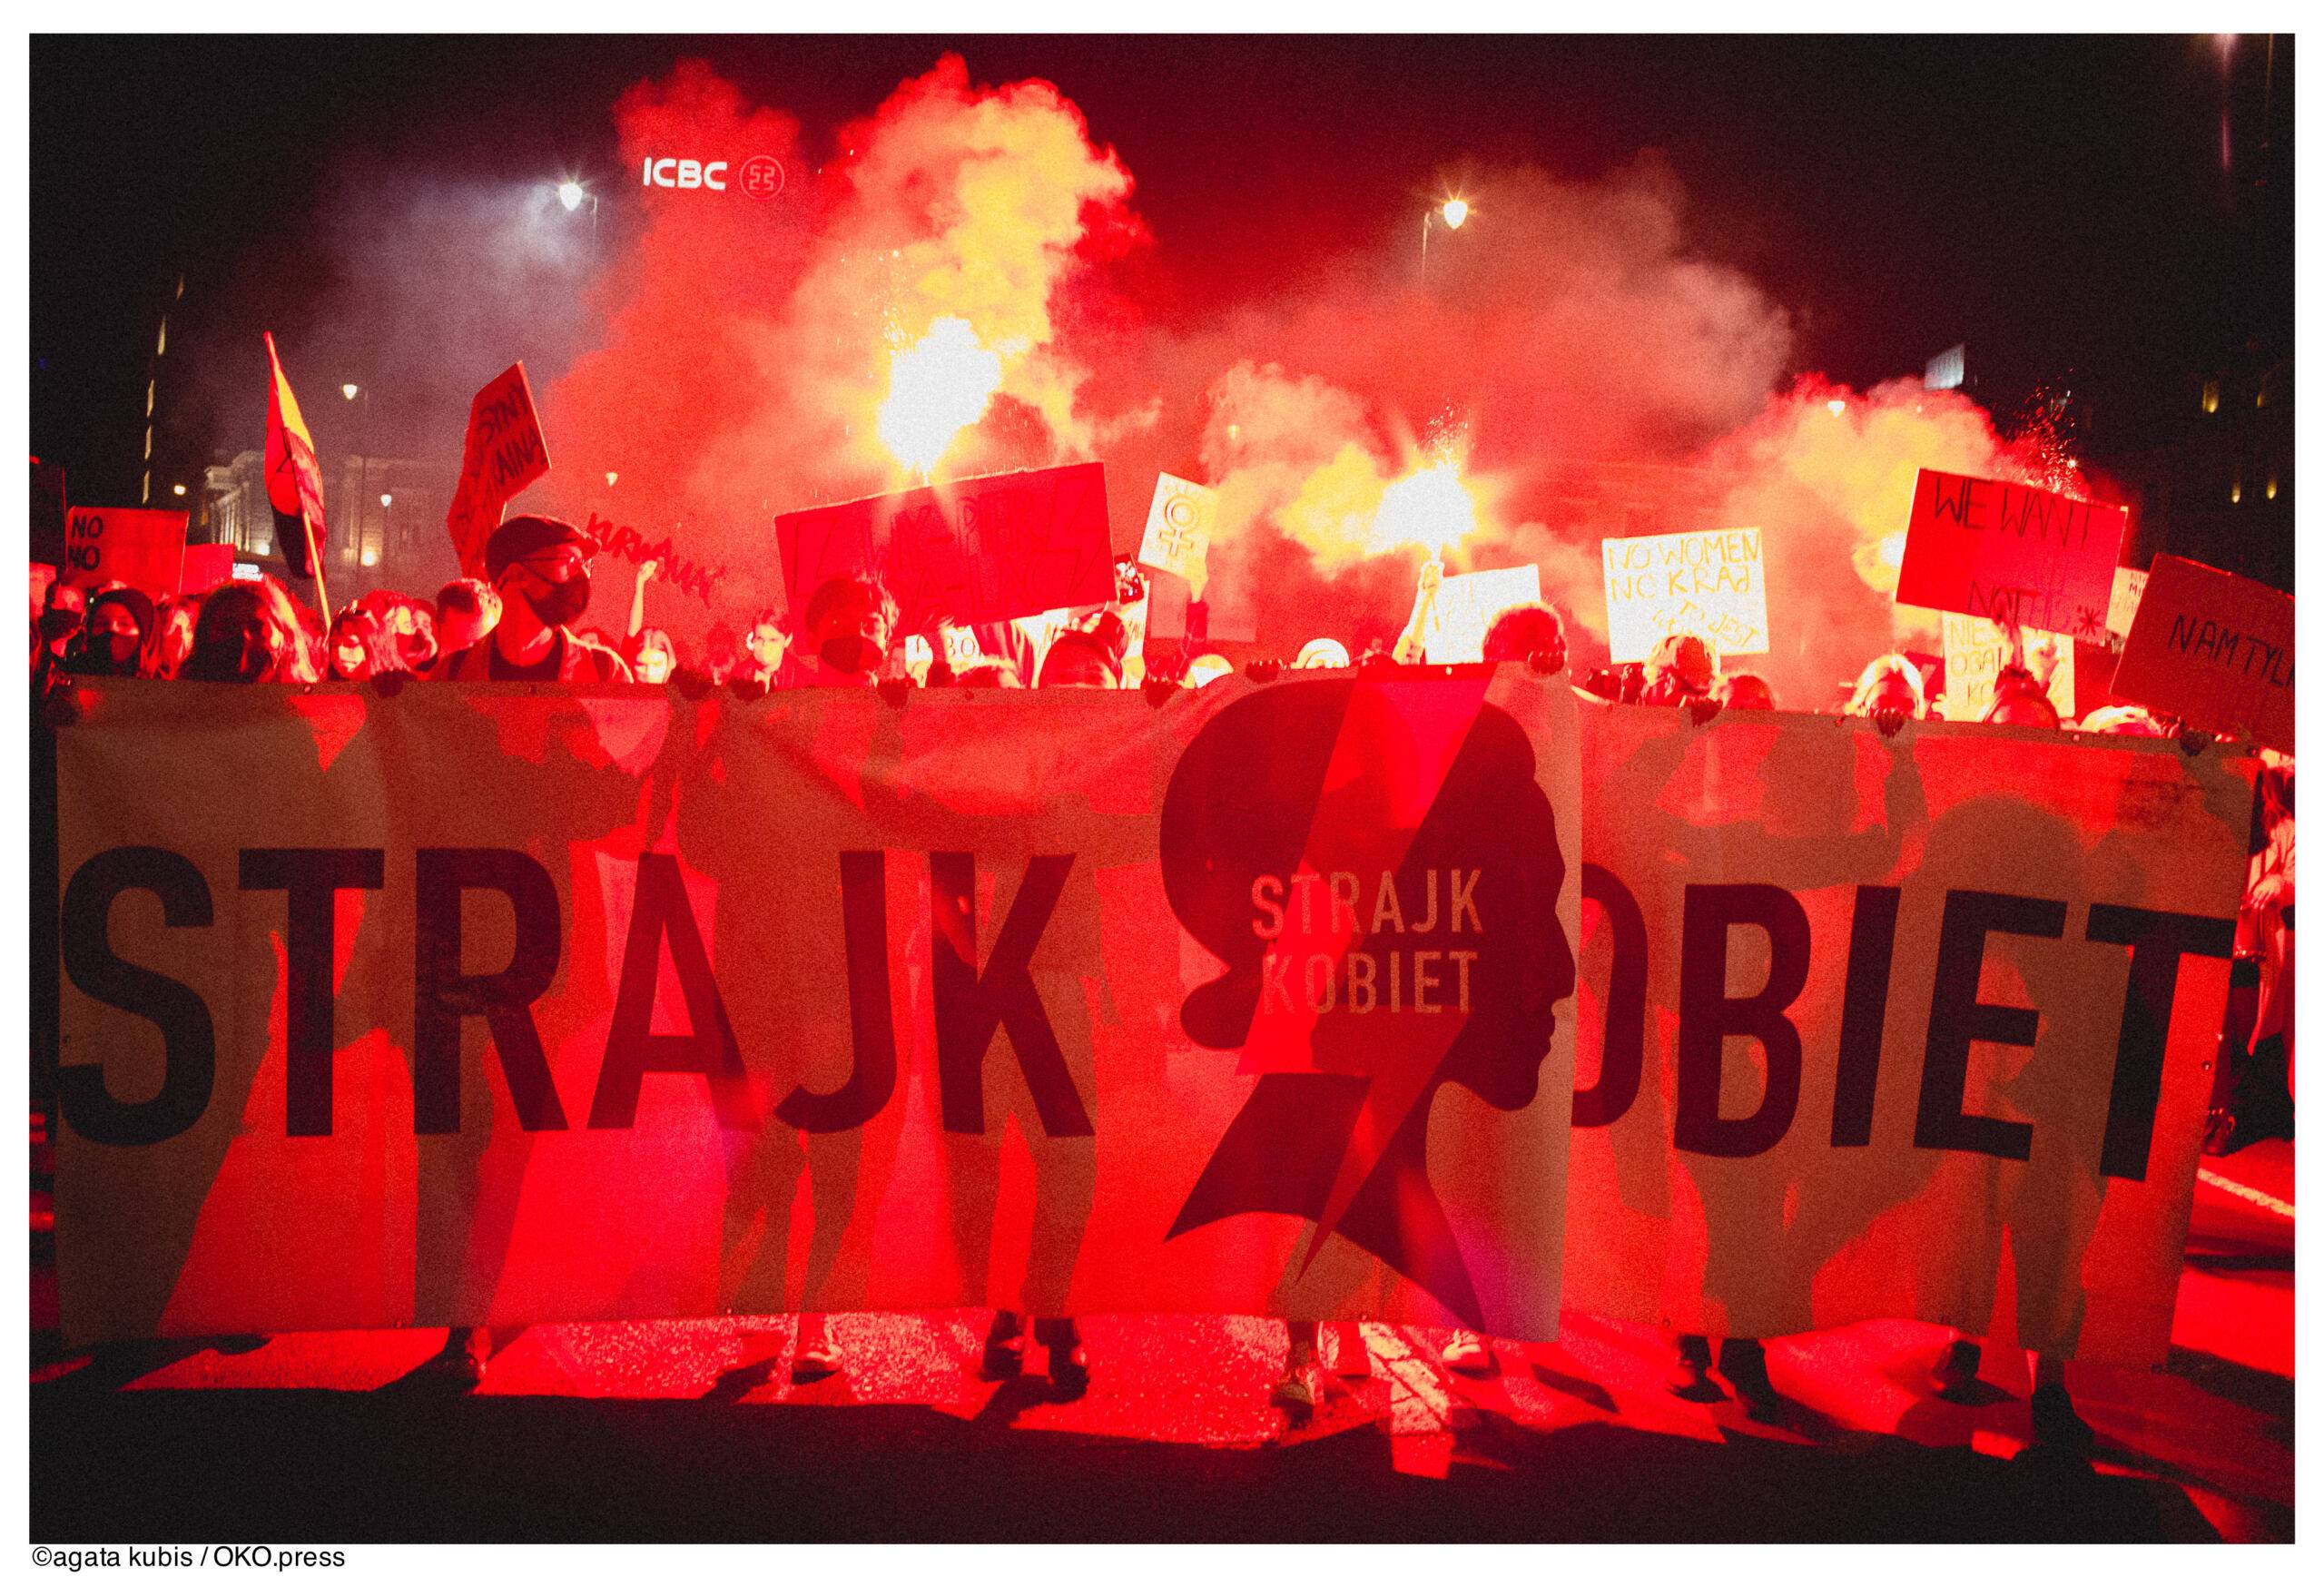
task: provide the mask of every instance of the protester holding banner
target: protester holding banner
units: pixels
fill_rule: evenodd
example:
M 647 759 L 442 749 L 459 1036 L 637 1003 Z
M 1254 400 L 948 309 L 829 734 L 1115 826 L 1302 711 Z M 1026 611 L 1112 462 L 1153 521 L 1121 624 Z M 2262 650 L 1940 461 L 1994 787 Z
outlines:
M 478 644 L 497 623 L 502 611 L 499 595 L 484 580 L 464 577 L 447 583 L 436 596 L 436 627 L 440 662 Z
M 830 577 L 817 586 L 807 601 L 803 625 L 810 655 L 804 665 L 804 683 L 818 687 L 851 687 L 872 685 L 886 665 L 897 623 L 898 605 L 881 580 L 868 574 L 850 574 Z
M 329 677 L 340 681 L 359 681 L 369 678 L 394 665 L 383 653 L 384 631 L 378 616 L 369 609 L 355 605 L 340 612 L 332 621 L 327 649 Z
M 221 586 L 204 598 L 192 645 L 180 676 L 188 679 L 246 683 L 313 683 L 320 678 L 320 669 L 295 603 L 281 584 L 271 577 Z
M 163 679 L 177 678 L 191 649 L 202 599 L 200 593 L 164 597 L 155 609 L 155 626 L 150 636 L 149 676 Z
M 433 678 L 445 681 L 511 680 L 536 683 L 628 683 L 633 676 L 620 655 L 571 629 L 588 606 L 591 584 L 587 564 L 595 546 L 580 530 L 557 518 L 529 515 L 514 517 L 493 529 L 484 548 L 487 571 L 504 608 L 490 637 L 437 665 Z
M 144 648 L 155 621 L 153 603 L 143 593 L 124 584 L 113 583 L 99 588 L 89 599 L 83 633 L 64 661 L 65 673 L 91 676 L 143 676 L 149 672 L 144 662 Z
M 774 690 L 795 687 L 806 681 L 802 665 L 791 658 L 791 641 L 781 609 L 770 607 L 761 609 L 752 622 L 741 661 L 727 682 L 735 694 L 748 697 L 762 696 Z

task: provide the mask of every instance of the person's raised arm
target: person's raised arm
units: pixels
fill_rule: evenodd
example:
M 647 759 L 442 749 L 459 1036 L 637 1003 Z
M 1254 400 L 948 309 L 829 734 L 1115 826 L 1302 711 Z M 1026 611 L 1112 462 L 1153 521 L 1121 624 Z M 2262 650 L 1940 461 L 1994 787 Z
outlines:
M 626 632 L 628 637 L 635 638 L 645 626 L 645 603 L 646 585 L 658 573 L 659 562 L 657 558 L 646 558 L 637 565 Z
M 1434 599 L 1443 579 L 1442 560 L 1433 555 L 1423 563 L 1412 616 L 1392 651 L 1393 660 L 1402 665 L 1424 661 L 1429 636 L 1434 632 L 1436 622 Z

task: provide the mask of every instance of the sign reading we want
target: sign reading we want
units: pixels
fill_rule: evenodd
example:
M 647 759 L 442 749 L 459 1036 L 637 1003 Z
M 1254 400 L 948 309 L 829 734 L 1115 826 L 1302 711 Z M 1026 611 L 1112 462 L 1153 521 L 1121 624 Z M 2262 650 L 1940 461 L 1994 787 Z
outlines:
M 1895 600 L 1898 603 L 1977 616 L 2103 645 L 2128 511 L 1999 479 L 1960 476 L 1923 468 L 1918 474 Z

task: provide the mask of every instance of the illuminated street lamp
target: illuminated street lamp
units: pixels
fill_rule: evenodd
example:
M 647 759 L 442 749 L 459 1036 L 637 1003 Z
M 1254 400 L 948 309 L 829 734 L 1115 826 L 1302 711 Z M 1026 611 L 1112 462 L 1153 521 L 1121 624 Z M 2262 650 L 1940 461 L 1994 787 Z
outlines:
M 174 496 L 183 497 L 187 490 L 184 483 L 173 484 L 172 491 Z
M 584 187 L 577 182 L 568 180 L 560 183 L 556 189 L 558 199 L 567 212 L 577 211 L 581 202 L 587 194 Z
M 1462 198 L 1455 197 L 1424 210 L 1421 254 L 1421 281 L 1425 282 L 1430 232 L 1440 220 L 1449 231 L 1459 230 L 1472 212 L 1470 206 Z
M 350 402 L 356 399 L 360 391 L 359 386 L 352 382 L 347 382 L 340 385 L 340 390 L 345 399 Z
M 606 474 L 606 485 L 609 489 L 615 486 L 619 475 L 616 471 L 609 470 Z
M 383 492 L 379 497 L 380 507 L 384 509 L 392 507 L 392 494 Z

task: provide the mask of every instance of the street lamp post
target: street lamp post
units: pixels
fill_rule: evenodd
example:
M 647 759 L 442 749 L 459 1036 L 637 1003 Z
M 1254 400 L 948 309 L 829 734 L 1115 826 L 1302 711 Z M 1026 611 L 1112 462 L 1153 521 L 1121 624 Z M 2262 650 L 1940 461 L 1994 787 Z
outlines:
M 1448 230 L 1457 231 L 1464 222 L 1470 212 L 1469 205 L 1462 199 L 1455 197 L 1423 211 L 1423 239 L 1421 252 L 1421 280 L 1425 284 L 1430 232 L 1440 217 Z

